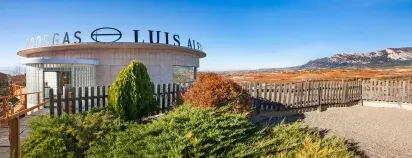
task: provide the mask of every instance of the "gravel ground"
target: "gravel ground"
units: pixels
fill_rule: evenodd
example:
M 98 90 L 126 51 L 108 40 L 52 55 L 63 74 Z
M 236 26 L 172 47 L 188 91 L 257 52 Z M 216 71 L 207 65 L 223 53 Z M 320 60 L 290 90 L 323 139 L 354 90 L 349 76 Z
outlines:
M 304 113 L 304 122 L 310 126 L 328 130 L 331 133 L 358 143 L 357 145 L 365 152 L 366 156 L 373 157 L 412 157 L 412 111 L 402 110 L 394 108 L 382 108 L 358 106 L 335 109 L 329 109 L 320 113 L 316 112 Z

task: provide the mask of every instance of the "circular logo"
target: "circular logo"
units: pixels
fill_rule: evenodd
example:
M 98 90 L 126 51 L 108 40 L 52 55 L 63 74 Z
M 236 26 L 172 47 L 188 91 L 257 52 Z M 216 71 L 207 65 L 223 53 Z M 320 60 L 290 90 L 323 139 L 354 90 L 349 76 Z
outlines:
M 120 31 L 117 29 L 109 27 L 104 27 L 94 30 L 91 34 L 91 39 L 97 42 L 115 42 L 121 39 L 122 35 Z M 112 40 L 113 39 L 115 40 Z

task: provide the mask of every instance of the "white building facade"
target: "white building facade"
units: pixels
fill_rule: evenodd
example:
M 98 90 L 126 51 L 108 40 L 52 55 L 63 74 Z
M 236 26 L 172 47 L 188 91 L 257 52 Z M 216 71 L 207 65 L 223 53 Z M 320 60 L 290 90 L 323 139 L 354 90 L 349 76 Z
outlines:
M 174 79 L 174 67 L 182 67 L 192 69 L 193 75 L 193 80 L 196 78 L 199 65 L 199 59 L 207 55 L 201 50 L 161 43 L 145 43 L 125 42 L 111 43 L 91 42 L 89 43 L 79 43 L 45 46 L 26 49 L 18 51 L 18 55 L 24 57 L 22 62 L 26 67 L 26 85 L 28 93 L 35 92 L 44 92 L 46 87 L 52 88 L 61 91 L 63 86 L 77 87 L 102 86 L 111 85 L 121 70 L 133 60 L 141 61 L 147 68 L 151 80 L 154 84 L 173 83 Z M 28 97 L 28 105 L 35 105 L 35 97 Z

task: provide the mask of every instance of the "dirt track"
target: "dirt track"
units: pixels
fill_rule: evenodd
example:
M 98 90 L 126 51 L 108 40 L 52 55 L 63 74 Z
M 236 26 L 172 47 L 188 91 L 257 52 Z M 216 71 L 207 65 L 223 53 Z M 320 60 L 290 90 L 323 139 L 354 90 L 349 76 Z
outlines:
M 305 113 L 304 117 L 304 121 L 311 126 L 320 128 L 330 130 L 330 133 L 343 137 L 347 139 L 352 139 L 359 144 L 360 149 L 364 150 L 367 156 L 372 157 L 412 157 L 412 111 L 402 110 L 394 108 L 380 108 L 356 106 L 352 107 L 335 109 L 330 109 L 321 113 L 315 112 Z

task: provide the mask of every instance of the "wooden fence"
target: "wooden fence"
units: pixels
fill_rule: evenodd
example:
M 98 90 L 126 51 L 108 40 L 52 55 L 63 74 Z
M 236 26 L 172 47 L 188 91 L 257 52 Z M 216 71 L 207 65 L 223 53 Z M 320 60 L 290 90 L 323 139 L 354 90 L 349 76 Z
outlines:
M 250 94 L 253 101 L 253 105 L 258 111 L 265 110 L 282 111 L 286 110 L 312 107 L 316 107 L 318 110 L 322 110 L 322 105 L 328 105 L 352 103 L 363 100 L 370 101 L 400 102 L 407 103 L 412 103 L 412 84 L 411 80 L 379 80 L 369 79 L 371 80 L 327 81 L 309 81 L 305 82 L 281 84 L 259 83 L 241 83 L 242 88 Z M 59 117 L 63 112 L 68 113 L 75 113 L 81 111 L 86 111 L 95 106 L 106 106 L 107 102 L 107 97 L 108 86 L 99 86 L 95 87 L 86 87 L 65 89 L 64 95 L 59 95 L 50 98 L 56 98 L 49 101 L 57 105 L 55 110 L 53 106 L 50 107 L 50 113 L 54 115 L 55 111 Z M 155 86 L 154 92 L 159 103 L 159 114 L 168 111 L 173 105 L 180 93 L 191 84 L 160 84 Z M 49 94 L 53 94 L 52 89 Z
M 26 109 L 27 109 L 27 101 L 28 95 L 35 95 L 36 97 L 36 104 L 40 104 L 41 103 L 40 96 L 41 92 L 35 92 L 31 93 L 22 93 L 6 96 L 0 96 L 1 104 L 1 127 L 6 127 L 8 124 L 7 119 L 9 116 L 10 115 Z M 19 100 L 17 105 L 15 106 L 14 107 L 10 101 L 13 97 L 18 98 Z
M 10 151 L 10 157 L 17 157 L 17 158 L 21 157 L 21 151 L 20 153 L 21 148 L 20 141 L 20 118 L 24 115 L 28 115 L 26 114 L 35 110 L 40 110 L 41 107 L 47 105 L 48 101 L 43 102 L 39 102 L 42 100 L 38 99 L 38 100 L 37 104 L 29 108 L 27 108 L 27 95 L 37 95 L 37 98 L 41 98 L 40 97 L 40 92 L 32 92 L 34 93 L 30 93 L 18 94 L 21 96 L 25 96 L 22 98 L 25 98 L 24 105 L 25 103 L 26 108 L 20 110 L 15 112 L 15 114 L 13 109 L 9 110 L 7 110 L 6 117 L 2 117 L 2 122 L 8 123 L 9 125 L 9 131 Z M 3 106 L 8 102 L 4 101 L 3 102 Z
M 73 114 L 78 112 L 87 111 L 94 107 L 105 107 L 108 102 L 108 90 L 110 86 L 99 86 L 95 87 L 76 87 L 78 88 L 70 87 L 72 88 L 65 87 L 62 95 L 58 91 L 56 96 L 53 89 L 49 89 L 50 114 L 60 116 L 64 113 Z M 167 84 L 159 84 L 154 87 L 155 97 L 159 104 L 159 111 L 156 113 L 164 113 L 170 110 L 173 106 L 176 101 L 180 96 L 180 94 L 188 88 L 191 84 L 182 84 L 171 83 Z
M 281 84 L 253 83 L 241 84 L 242 88 L 246 90 L 253 98 L 253 105 L 257 110 L 258 114 L 262 110 L 274 110 L 279 111 L 311 107 L 317 107 L 319 111 L 322 109 L 322 105 L 343 104 L 361 100 L 362 88 L 362 82 L 358 79 L 353 81 L 315 81 L 295 83 Z
M 343 104 L 362 100 L 362 81 L 358 80 L 354 81 L 315 81 L 295 83 L 283 84 L 253 83 L 241 84 L 242 88 L 246 90 L 251 96 L 253 103 L 253 107 L 257 110 L 258 114 L 262 110 L 269 110 L 280 111 L 311 107 L 315 107 L 321 110 L 323 105 Z M 99 86 L 95 87 L 65 88 L 63 95 L 59 94 L 55 96 L 50 97 L 50 105 L 57 105 L 55 106 L 50 106 L 50 114 L 59 116 L 65 113 L 70 114 L 88 110 L 94 107 L 104 107 L 107 105 L 108 91 L 109 86 Z M 175 104 L 173 104 L 189 84 L 184 85 L 180 84 L 160 84 L 155 87 L 154 91 L 159 104 L 159 109 L 158 113 L 163 113 L 168 111 Z M 53 94 L 53 89 L 50 89 L 49 94 Z
M 363 85 L 362 87 L 363 91 L 362 96 L 363 99 L 369 101 L 374 101 L 395 102 L 408 103 L 412 103 L 412 87 L 411 80 L 407 79 L 408 80 L 376 80 L 373 79 L 369 80 L 364 80 L 362 84 Z

